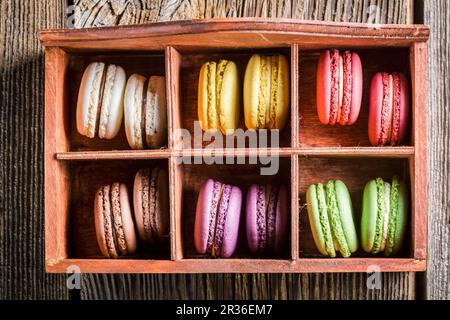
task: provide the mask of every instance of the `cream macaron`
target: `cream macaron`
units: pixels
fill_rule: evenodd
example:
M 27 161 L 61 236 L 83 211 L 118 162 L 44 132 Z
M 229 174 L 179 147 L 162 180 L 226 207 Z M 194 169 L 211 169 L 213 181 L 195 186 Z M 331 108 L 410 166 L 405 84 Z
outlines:
M 288 118 L 290 97 L 290 77 L 289 66 L 286 57 L 282 55 L 263 56 L 255 53 L 250 59 L 247 65 L 244 80 L 244 105 L 245 123 L 248 129 L 278 129 L 282 130 L 285 126 Z
M 124 112 L 125 130 L 128 142 L 132 149 L 139 149 L 163 147 L 167 142 L 167 114 L 166 99 L 165 78 L 161 76 L 152 76 L 148 79 L 141 75 L 137 74 L 133 74 L 128 79 L 125 91 L 124 104 Z
M 124 69 L 113 64 L 107 65 L 101 62 L 92 62 L 85 70 L 81 82 L 79 90 L 76 115 L 77 129 L 80 134 L 93 139 L 98 133 L 98 137 L 102 139 L 111 139 L 116 136 L 120 128 L 123 116 L 123 102 L 126 80 L 126 75 Z
M 237 67 L 234 62 L 226 60 L 221 60 L 217 63 L 213 61 L 204 63 L 200 71 L 198 90 L 198 115 L 201 127 L 205 131 L 214 131 L 219 130 L 224 134 L 233 134 L 239 123 L 239 116 L 240 98 L 239 91 L 240 87 Z

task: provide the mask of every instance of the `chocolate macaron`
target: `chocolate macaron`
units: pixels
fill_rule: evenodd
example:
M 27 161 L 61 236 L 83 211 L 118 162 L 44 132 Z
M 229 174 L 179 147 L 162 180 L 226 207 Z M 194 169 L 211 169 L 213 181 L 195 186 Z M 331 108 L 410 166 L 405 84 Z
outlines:
M 95 195 L 94 208 L 95 226 L 98 244 L 102 254 L 106 257 L 115 258 L 134 253 L 136 249 L 137 245 L 136 237 L 127 188 L 124 184 L 116 183 L 109 185 L 105 185 L 99 188 Z
M 142 241 L 149 243 L 160 243 L 168 239 L 169 233 L 169 200 L 168 175 L 166 169 L 155 167 L 152 169 L 142 169 L 137 172 L 134 182 L 134 209 L 138 233 Z
M 359 115 L 361 106 L 363 82 L 362 67 L 361 61 L 358 54 L 347 50 L 341 53 L 336 49 L 331 50 L 325 50 L 320 56 L 317 72 L 317 110 L 320 122 L 326 125 L 334 125 L 338 123 L 341 125 L 351 125 L 355 123 Z
M 242 197 L 242 192 L 238 187 L 226 184 L 210 179 L 208 179 L 202 186 L 199 193 L 196 210 L 194 233 L 194 238 L 196 250 L 201 254 L 210 254 L 214 257 L 220 257 L 225 258 L 229 257 L 234 253 L 237 243 L 241 209 Z
M 287 191 L 285 186 L 275 186 L 270 184 L 264 185 L 253 184 L 249 188 L 247 193 L 246 214 L 246 220 L 247 240 L 250 250 L 255 253 L 262 253 L 269 252 L 280 253 L 285 246 L 287 237 L 288 214 Z

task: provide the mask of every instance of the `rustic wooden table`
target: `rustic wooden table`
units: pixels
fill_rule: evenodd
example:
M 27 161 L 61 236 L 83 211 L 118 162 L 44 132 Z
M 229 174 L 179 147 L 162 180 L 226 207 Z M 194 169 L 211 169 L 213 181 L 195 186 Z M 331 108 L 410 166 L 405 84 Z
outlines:
M 425 23 L 431 25 L 431 36 L 429 44 L 429 93 L 428 102 L 429 118 L 428 150 L 429 168 L 429 257 L 428 270 L 425 274 L 403 273 L 383 274 L 381 290 L 367 290 L 365 274 L 214 274 L 188 275 L 82 275 L 80 295 L 82 299 L 114 298 L 145 299 L 205 299 L 379 299 L 450 298 L 450 244 L 449 197 L 450 106 L 449 67 L 450 53 L 448 49 L 450 10 L 447 0 L 429 1 L 397 0 L 306 0 L 249 1 L 115 0 L 57 0 L 39 1 L 3 0 L 0 5 L 3 18 L 0 22 L 1 45 L 0 116 L 1 165 L 0 200 L 0 299 L 69 299 L 79 295 L 67 289 L 64 275 L 45 274 L 44 266 L 43 215 L 44 211 L 43 160 L 44 147 L 43 136 L 43 57 L 37 34 L 40 28 L 82 27 L 127 24 L 198 18 L 251 16 L 340 21 L 371 22 L 371 17 L 376 17 L 374 23 Z

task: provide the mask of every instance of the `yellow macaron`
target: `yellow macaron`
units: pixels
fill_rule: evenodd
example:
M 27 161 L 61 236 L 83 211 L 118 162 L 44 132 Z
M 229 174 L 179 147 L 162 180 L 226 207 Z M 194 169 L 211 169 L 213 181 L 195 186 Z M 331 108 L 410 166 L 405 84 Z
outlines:
M 207 131 L 214 131 L 219 130 L 224 134 L 232 134 L 238 126 L 239 120 L 239 104 L 240 106 L 239 80 L 237 67 L 234 62 L 220 59 L 219 63 L 213 62 L 206 62 L 202 67 L 200 71 L 198 90 L 198 116 L 202 130 Z
M 248 129 L 278 129 L 282 130 L 285 126 L 289 111 L 290 95 L 290 76 L 288 63 L 286 57 L 280 54 L 276 55 L 266 56 L 254 54 L 250 59 L 247 65 L 244 81 L 244 105 L 245 123 Z

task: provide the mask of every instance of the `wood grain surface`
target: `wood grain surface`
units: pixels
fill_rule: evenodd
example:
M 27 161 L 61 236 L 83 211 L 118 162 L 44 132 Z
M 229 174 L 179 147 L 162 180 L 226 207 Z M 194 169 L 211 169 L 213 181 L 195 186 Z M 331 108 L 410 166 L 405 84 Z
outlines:
M 0 111 L 0 152 L 1 156 L 0 205 L 0 299 L 67 299 L 69 295 L 63 275 L 45 274 L 44 261 L 44 139 L 43 133 L 44 71 L 43 51 L 37 36 L 37 31 L 42 28 L 64 27 L 66 3 L 60 0 L 36 1 L 9 0 L 0 2 L 2 17 L 0 24 L 1 43 L 0 48 L 0 90 L 1 94 Z
M 449 44 L 450 30 L 448 21 L 450 21 L 450 6 L 448 1 L 444 0 L 437 1 L 418 1 L 424 3 L 424 20 L 432 29 L 429 43 L 428 64 L 429 68 L 428 125 L 428 139 L 429 183 L 428 242 L 428 250 L 429 260 L 426 278 L 426 296 L 430 299 L 450 299 L 450 171 L 450 85 L 450 55 Z
M 51 298 L 66 299 L 71 296 L 65 285 L 64 276 L 44 274 L 43 207 L 43 56 L 35 31 L 40 28 L 63 27 L 66 19 L 65 10 L 68 0 L 31 1 L 5 0 L 1 2 L 2 15 L 7 18 L 0 21 L 1 46 L 0 51 L 1 80 L 0 137 L 1 166 L 0 199 L 0 299 L 11 298 L 27 299 Z M 280 299 L 411 299 L 415 297 L 415 275 L 410 273 L 383 273 L 381 290 L 367 290 L 365 274 L 289 274 L 279 275 L 257 274 L 147 275 L 83 275 L 81 297 L 85 299 L 164 299 L 193 298 Z M 388 23 L 406 23 L 412 21 L 412 0 L 349 0 L 249 1 L 113 0 L 76 0 L 75 26 L 111 25 L 209 17 L 245 16 L 280 17 L 340 21 L 368 22 L 370 5 L 380 5 L 380 16 L 375 22 Z M 449 86 L 449 54 L 448 45 L 450 9 L 446 0 L 434 1 L 415 1 L 423 12 L 418 13 L 432 28 L 429 50 L 429 163 L 430 210 L 429 225 L 429 263 L 426 288 L 428 298 L 450 298 L 449 276 L 449 151 L 450 147 Z

